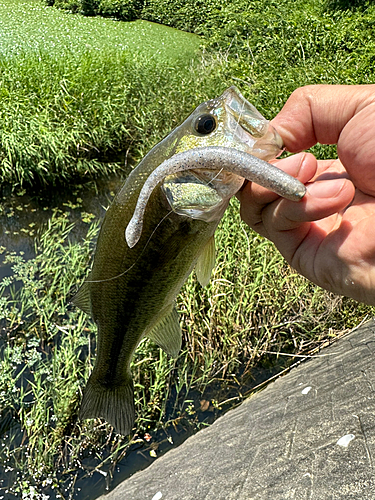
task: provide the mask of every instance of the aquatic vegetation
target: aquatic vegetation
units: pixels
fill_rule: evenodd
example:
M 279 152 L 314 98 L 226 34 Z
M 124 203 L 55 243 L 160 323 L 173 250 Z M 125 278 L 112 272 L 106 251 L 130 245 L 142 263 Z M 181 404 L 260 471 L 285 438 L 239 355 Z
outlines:
M 157 60 L 172 63 L 179 59 L 191 59 L 200 46 L 200 39 L 191 34 L 181 32 L 174 29 L 140 20 L 133 23 L 120 23 L 112 19 L 95 18 L 72 15 L 66 12 L 48 7 L 39 0 L 0 0 L 0 57 L 14 57 L 18 55 L 26 56 L 34 53 L 38 55 L 45 52 L 52 56 L 66 56 L 70 59 L 92 51 L 97 54 L 109 50 L 108 57 L 116 52 L 129 51 L 135 57 L 141 54 L 144 59 L 151 58 Z
M 252 388 L 253 365 L 275 366 L 275 356 L 269 352 L 308 353 L 340 332 L 357 324 L 372 309 L 347 299 L 336 298 L 293 273 L 270 243 L 260 237 L 254 237 L 239 219 L 237 201 L 233 200 L 217 232 L 217 264 L 209 285 L 202 289 L 194 275 L 190 277 L 177 300 L 177 308 L 182 320 L 183 348 L 177 360 L 171 359 L 152 342 L 144 339 L 136 351 L 131 366 L 137 396 L 135 400 L 138 436 L 123 438 L 113 433 L 111 427 L 99 420 L 78 422 L 78 411 L 84 383 L 92 369 L 95 349 L 95 325 L 87 316 L 67 304 L 67 298 L 87 267 L 98 230 L 97 221 L 88 225 L 86 235 L 78 239 L 68 215 L 57 212 L 38 235 L 35 257 L 27 260 L 18 253 L 5 251 L 3 255 L 12 267 L 12 275 L 3 279 L 0 285 L 1 334 L 0 407 L 0 470 L 1 474 L 0 493 L 23 484 L 53 498 L 68 498 L 74 490 L 76 498 L 90 498 L 89 476 L 96 470 L 100 483 L 95 485 L 95 494 L 104 491 L 117 467 L 122 467 L 130 450 L 143 443 L 147 455 L 147 442 L 142 437 L 146 431 L 155 437 L 155 429 L 164 429 L 161 435 L 172 436 L 176 426 L 198 429 L 232 404 L 242 401 L 246 390 Z

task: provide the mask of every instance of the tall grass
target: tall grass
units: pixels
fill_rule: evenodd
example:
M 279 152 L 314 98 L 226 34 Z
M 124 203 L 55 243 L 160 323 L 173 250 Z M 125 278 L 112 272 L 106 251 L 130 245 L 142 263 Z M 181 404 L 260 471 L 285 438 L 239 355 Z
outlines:
M 222 55 L 217 70 L 220 81 L 233 81 L 266 118 L 275 116 L 293 90 L 301 86 L 313 84 L 366 84 L 375 82 L 375 35 L 374 30 L 375 6 L 372 0 L 350 2 L 346 0 L 247 0 L 224 2 L 220 0 L 201 1 L 197 0 L 164 2 L 160 0 L 145 0 L 141 18 L 162 23 L 199 34 L 203 38 L 206 51 Z M 317 145 L 311 150 L 319 158 L 336 157 L 336 147 Z
M 8 14 L 0 27 L 5 35 L 0 38 L 0 183 L 40 187 L 51 184 L 65 183 L 83 177 L 108 175 L 122 170 L 125 158 L 135 163 L 154 144 L 183 119 L 200 102 L 216 95 L 234 81 L 267 118 L 275 115 L 291 92 L 298 86 L 314 83 L 368 83 L 374 80 L 375 37 L 372 20 L 375 14 L 375 6 L 369 3 L 346 10 L 331 2 L 257 0 L 225 3 L 218 0 L 202 3 L 197 0 L 165 2 L 149 0 L 143 6 L 141 17 L 199 33 L 209 53 L 210 64 L 201 64 L 194 54 L 200 42 L 192 38 L 182 38 L 179 43 L 177 32 L 162 34 L 161 27 L 130 23 L 131 29 L 124 23 L 63 13 L 57 9 L 44 7 L 34 0 L 31 11 L 22 1 L 14 4 L 29 13 L 27 27 L 18 20 L 22 18 L 18 11 L 10 15 L 5 3 L 0 9 Z M 334 153 L 318 147 L 314 151 L 320 156 Z M 159 43 L 149 43 L 154 34 Z M 173 50 L 159 49 L 173 45 Z
M 76 179 L 107 175 L 122 171 L 126 159 L 135 161 L 175 126 L 206 93 L 202 90 L 207 77 L 211 91 L 218 86 L 207 73 L 196 71 L 199 60 L 198 50 L 199 40 L 188 34 L 177 35 L 175 30 L 141 22 L 129 26 L 112 20 L 88 19 L 59 12 L 36 1 L 15 3 L 16 9 L 8 10 L 14 4 L 9 1 L 0 5 L 0 14 L 4 14 L 0 29 L 0 184 L 34 187 L 70 182 Z M 197 88 L 195 103 L 190 100 L 191 88 Z
M 8 59 L 2 62 L 2 73 L 3 97 L 0 101 L 0 112 L 2 116 L 0 131 L 0 183 L 4 182 L 39 186 L 66 182 L 76 177 L 107 175 L 121 170 L 127 152 L 131 147 L 133 156 L 138 158 L 156 141 L 177 124 L 186 109 L 186 97 L 181 101 L 172 99 L 181 86 L 179 69 L 159 66 L 153 61 L 131 58 L 128 52 L 115 53 L 85 54 L 79 57 L 58 60 L 46 53 L 35 54 L 26 58 Z M 186 71 L 184 84 L 190 85 L 195 81 L 194 72 Z M 165 93 L 165 88 L 170 88 L 170 93 Z
M 224 2 L 220 0 L 190 0 L 186 2 L 179 0 L 164 1 L 160 0 L 145 0 L 141 18 L 162 23 L 199 34 L 204 40 L 207 49 L 222 53 L 226 62 L 220 69 L 220 77 L 225 80 L 232 77 L 261 112 L 268 116 L 274 116 L 294 89 L 307 84 L 360 84 L 373 83 L 375 78 L 374 64 L 375 50 L 374 24 L 375 6 L 371 0 L 354 2 L 335 0 L 247 0 Z
M 70 59 L 56 59 L 45 52 L 3 61 L 1 71 L 3 97 L 0 101 L 0 111 L 2 118 L 0 129 L 0 183 L 10 183 L 35 187 L 68 182 L 76 178 L 120 173 L 124 167 L 126 158 L 134 162 L 173 128 L 200 102 L 206 99 L 209 91 L 214 95 L 222 91 L 223 85 L 215 79 L 211 66 L 203 64 L 198 68 L 187 68 L 180 65 L 168 66 L 140 57 L 136 58 L 123 51 L 110 54 L 103 52 L 96 54 L 89 53 Z M 191 88 L 195 88 L 195 98 L 190 98 Z

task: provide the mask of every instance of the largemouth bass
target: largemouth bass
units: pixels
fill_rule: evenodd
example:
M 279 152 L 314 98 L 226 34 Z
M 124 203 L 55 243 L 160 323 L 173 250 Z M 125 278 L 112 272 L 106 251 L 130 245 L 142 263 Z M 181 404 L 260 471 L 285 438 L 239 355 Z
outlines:
M 179 126 L 149 152 L 129 176 L 107 212 L 100 231 L 91 272 L 73 300 L 76 305 L 92 316 L 98 328 L 96 362 L 85 389 L 80 411 L 80 419 L 103 417 L 120 433 L 125 435 L 131 432 L 135 417 L 132 379 L 130 365 L 133 354 L 140 341 L 146 336 L 154 341 L 171 356 L 177 357 L 181 344 L 181 329 L 175 306 L 175 299 L 185 281 L 195 266 L 198 279 L 203 286 L 208 283 L 215 261 L 214 232 L 231 198 L 241 187 L 245 179 L 258 182 L 293 200 L 301 199 L 306 189 L 302 184 L 265 161 L 276 157 L 282 150 L 282 140 L 268 121 L 232 86 L 219 97 L 203 103 Z

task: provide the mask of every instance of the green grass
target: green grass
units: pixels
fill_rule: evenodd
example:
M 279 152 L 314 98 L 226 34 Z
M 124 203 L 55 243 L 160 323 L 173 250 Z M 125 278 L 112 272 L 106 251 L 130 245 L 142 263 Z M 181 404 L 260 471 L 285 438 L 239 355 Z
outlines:
M 98 54 L 88 53 L 72 59 L 62 58 L 57 60 L 46 52 L 24 58 L 6 59 L 2 64 L 3 97 L 0 101 L 0 111 L 2 118 L 0 130 L 0 183 L 11 183 L 15 186 L 37 187 L 70 182 L 76 179 L 120 173 L 125 167 L 125 159 L 139 158 L 181 120 L 188 105 L 187 88 L 198 84 L 195 71 L 183 68 L 177 64 L 173 66 L 159 65 L 141 56 L 129 58 L 129 53 L 121 51 L 109 55 L 103 51 Z M 198 90 L 195 102 L 204 91 Z M 181 89 L 181 75 L 186 89 Z M 183 92 L 182 99 L 178 98 L 179 92 Z M 130 148 L 131 156 L 127 156 Z
M 360 2 L 317 0 L 246 0 L 225 2 L 218 0 L 203 2 L 199 0 L 164 2 L 160 0 L 146 0 L 142 18 L 160 22 L 197 33 L 205 39 L 206 47 L 212 50 L 221 52 L 226 61 L 221 70 L 221 78 L 235 80 L 258 109 L 267 116 L 274 116 L 293 90 L 302 85 L 323 83 L 330 84 L 356 84 L 373 83 L 375 75 L 374 71 L 375 45 L 374 27 L 375 5 L 371 0 Z
M 315 83 L 372 83 L 374 79 L 375 40 L 373 22 L 375 7 L 372 2 L 354 3 L 302 0 L 296 2 L 267 0 L 232 2 L 190 0 L 190 2 L 147 0 L 141 14 L 144 18 L 198 33 L 201 38 L 145 21 L 125 23 L 106 18 L 81 16 L 44 5 L 41 1 L 1 0 L 0 12 L 0 184 L 38 188 L 121 172 L 126 159 L 133 164 L 187 115 L 200 102 L 217 94 L 234 82 L 260 111 L 269 118 L 275 115 L 291 92 L 298 86 Z M 334 149 L 317 147 L 313 151 L 319 156 L 334 154 Z M 206 46 L 205 59 L 201 64 L 197 50 L 200 45 Z
M 156 142 L 175 126 L 195 103 L 188 102 L 189 89 L 194 86 L 198 89 L 203 80 L 197 77 L 199 39 L 189 34 L 142 21 L 126 24 L 107 19 L 87 18 L 62 12 L 37 2 L 10 2 L 0 2 L 0 184 L 38 188 L 49 185 L 70 182 L 80 178 L 108 175 L 122 171 L 129 152 L 138 159 Z M 203 93 L 198 91 L 197 100 Z M 181 98 L 174 97 L 180 92 Z
M 0 5 L 0 184 L 38 188 L 55 184 L 72 182 L 77 179 L 109 175 L 123 170 L 125 158 L 133 163 L 181 121 L 199 102 L 219 94 L 227 86 L 234 82 L 267 118 L 275 115 L 291 92 L 298 86 L 314 83 L 371 83 L 374 79 L 375 42 L 373 23 L 375 7 L 372 3 L 365 8 L 341 9 L 335 3 L 302 1 L 294 2 L 291 9 L 289 0 L 278 2 L 267 0 L 222 4 L 211 1 L 202 6 L 197 0 L 185 3 L 148 1 L 143 10 L 143 17 L 186 29 L 195 30 L 202 38 L 142 21 L 123 23 L 108 19 L 75 15 L 44 5 L 36 0 L 29 2 L 3 0 Z M 206 45 L 206 62 L 198 61 L 197 50 L 200 44 Z M 318 147 L 313 150 L 320 156 L 330 154 L 329 150 Z

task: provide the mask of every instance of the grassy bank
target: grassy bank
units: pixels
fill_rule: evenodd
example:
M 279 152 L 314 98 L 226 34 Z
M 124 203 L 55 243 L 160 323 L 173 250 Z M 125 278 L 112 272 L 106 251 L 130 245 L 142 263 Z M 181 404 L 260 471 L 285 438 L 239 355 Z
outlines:
M 138 6 L 137 17 L 198 34 L 207 48 L 222 54 L 225 60 L 220 72 L 220 78 L 224 80 L 236 78 L 238 83 L 261 111 L 272 117 L 278 111 L 287 97 L 296 87 L 308 84 L 319 83 L 337 84 L 370 83 L 374 82 L 374 67 L 375 45 L 374 28 L 375 4 L 370 0 L 359 1 L 339 0 L 244 0 L 227 2 L 222 0 L 193 0 L 183 1 L 144 0 L 136 2 Z M 115 13 L 115 6 L 123 2 L 116 0 L 55 0 L 56 6 L 82 12 L 90 4 L 92 13 L 103 14 L 103 5 L 113 5 L 113 16 L 122 16 Z
M 193 35 L 141 21 L 129 24 L 119 23 L 113 20 L 75 16 L 46 6 L 36 0 L 30 2 L 3 0 L 0 4 L 0 116 L 0 184 L 9 184 L 36 188 L 94 176 L 102 176 L 121 171 L 127 159 L 138 159 L 172 128 L 199 102 L 206 97 L 204 80 L 211 81 L 212 90 L 222 86 L 213 81 L 210 71 L 197 71 L 199 39 Z M 196 90 L 195 102 L 191 102 L 191 88 Z
M 170 129 L 177 125 L 189 105 L 187 88 L 198 86 L 195 69 L 190 70 L 176 64 L 172 68 L 141 57 L 136 58 L 125 52 L 94 54 L 90 53 L 70 59 L 62 58 L 57 59 L 44 52 L 30 56 L 7 59 L 2 65 L 2 76 L 6 94 L 0 102 L 0 112 L 3 118 L 0 133 L 0 183 L 21 187 L 36 188 L 65 183 L 84 178 L 103 176 L 122 172 L 129 160 L 134 163 L 139 158 Z M 193 100 L 202 101 L 202 92 L 197 88 L 197 95 Z M 181 91 L 181 77 L 186 87 Z M 218 86 L 214 81 L 211 86 Z
M 0 183 L 33 187 L 70 182 L 79 178 L 108 175 L 122 170 L 126 158 L 135 164 L 148 149 L 180 122 L 198 103 L 221 93 L 226 86 L 235 83 L 264 115 L 271 118 L 281 107 L 290 93 L 298 86 L 314 83 L 368 83 L 374 81 L 375 40 L 373 22 L 375 7 L 371 2 L 345 4 L 326 0 L 314 1 L 266 0 L 231 2 L 191 0 L 187 2 L 150 0 L 140 2 L 139 17 L 197 33 L 201 38 L 146 22 L 120 23 L 111 19 L 71 14 L 38 1 L 4 0 L 0 4 L 0 73 L 1 81 L 0 104 Z M 72 2 L 55 2 L 57 6 L 80 12 L 86 6 L 122 5 L 122 2 L 79 0 L 77 9 Z M 200 65 L 197 51 L 200 44 L 206 46 L 205 61 Z M 317 147 L 314 152 L 323 157 L 328 151 Z

